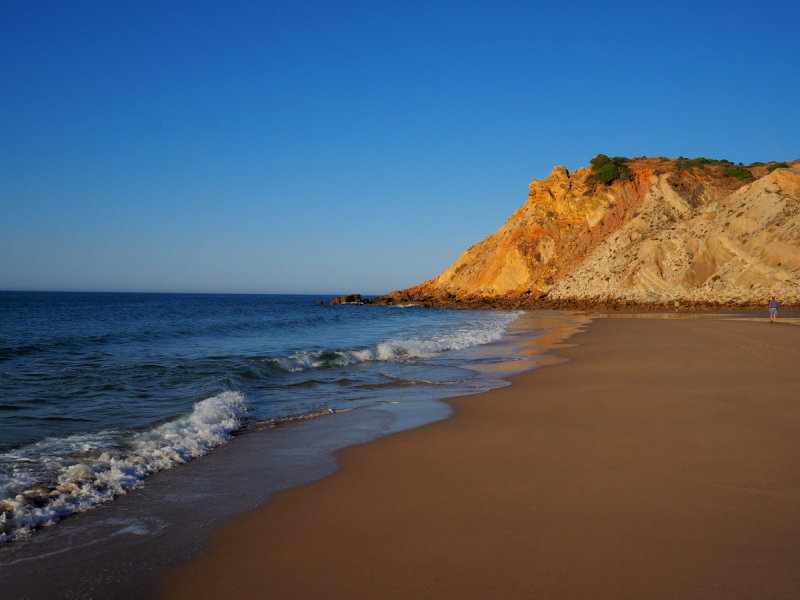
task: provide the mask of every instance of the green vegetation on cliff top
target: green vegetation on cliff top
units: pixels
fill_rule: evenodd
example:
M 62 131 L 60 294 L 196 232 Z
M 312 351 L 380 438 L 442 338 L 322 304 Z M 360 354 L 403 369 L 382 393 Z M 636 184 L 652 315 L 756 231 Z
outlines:
M 629 179 L 632 173 L 626 163 L 630 160 L 625 157 L 615 157 L 611 158 L 603 154 L 599 154 L 591 159 L 590 163 L 593 176 L 598 180 L 607 185 L 618 179 Z
M 753 173 L 747 168 L 742 166 L 730 166 L 725 168 L 725 174 L 728 176 L 734 177 L 742 179 L 753 179 L 754 177 Z
M 768 171 L 772 171 L 778 168 L 788 168 L 788 164 L 784 162 L 777 163 L 773 162 L 769 162 L 755 161 L 746 166 L 741 163 L 737 164 L 725 159 L 711 159 L 700 157 L 691 159 L 680 157 L 674 160 L 674 165 L 679 168 L 685 169 L 702 168 L 708 165 L 712 165 L 724 167 L 726 175 L 736 177 L 748 179 L 754 177 L 752 173 L 749 169 L 753 168 L 766 166 Z M 661 156 L 661 161 L 670 161 Z
M 772 171 L 779 168 L 789 168 L 788 164 L 784 162 L 779 162 L 781 163 L 770 164 L 772 165 L 767 166 L 767 170 L 771 172 Z
M 659 157 L 660 162 L 672 162 L 675 168 L 688 170 L 710 166 L 722 167 L 726 176 L 744 179 L 754 179 L 754 175 L 750 169 L 765 166 L 770 172 L 778 168 L 789 168 L 788 164 L 784 162 L 776 163 L 772 162 L 768 163 L 757 161 L 746 166 L 741 163 L 736 164 L 726 159 L 711 159 L 703 157 L 689 158 L 681 156 L 673 160 L 666 157 Z M 632 177 L 631 171 L 627 164 L 631 160 L 626 157 L 610 157 L 604 154 L 599 154 L 590 160 L 591 178 L 596 182 L 601 182 L 607 186 L 617 180 L 626 180 Z
M 685 169 L 700 168 L 710 165 L 729 167 L 734 166 L 734 163 L 725 159 L 712 159 L 701 157 L 691 159 L 680 156 L 674 162 L 676 167 Z

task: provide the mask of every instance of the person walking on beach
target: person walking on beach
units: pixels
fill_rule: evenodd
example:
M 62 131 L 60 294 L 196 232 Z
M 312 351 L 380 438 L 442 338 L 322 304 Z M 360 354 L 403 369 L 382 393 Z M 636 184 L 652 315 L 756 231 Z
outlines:
M 680 309 L 680 301 L 676 299 L 674 302 L 674 312 L 678 313 Z
M 777 315 L 779 304 L 775 297 L 772 296 L 769 302 L 769 310 L 770 322 L 773 323 L 777 321 Z

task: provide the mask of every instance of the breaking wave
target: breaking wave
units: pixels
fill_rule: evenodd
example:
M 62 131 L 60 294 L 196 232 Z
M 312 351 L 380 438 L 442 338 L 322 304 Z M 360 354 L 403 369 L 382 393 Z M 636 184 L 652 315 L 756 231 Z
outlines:
M 342 367 L 357 363 L 369 361 L 397 361 L 429 358 L 447 351 L 464 349 L 497 341 L 503 338 L 507 325 L 519 316 L 518 312 L 497 313 L 497 318 L 490 321 L 482 320 L 462 325 L 455 330 L 431 334 L 430 337 L 418 336 L 387 340 L 370 347 L 358 349 L 299 351 L 287 357 L 268 358 L 260 359 L 269 367 L 289 372 L 296 372 L 325 367 Z
M 37 443 L 10 451 L 0 457 L 0 544 L 28 535 L 37 528 L 54 523 L 68 515 L 90 509 L 140 486 L 148 475 L 181 464 L 208 453 L 213 448 L 229 440 L 233 432 L 240 428 L 248 407 L 245 397 L 239 392 L 225 392 L 195 404 L 190 414 L 161 424 L 151 429 L 123 436 L 119 431 L 108 430 L 90 434 L 78 434 L 63 438 L 47 438 Z

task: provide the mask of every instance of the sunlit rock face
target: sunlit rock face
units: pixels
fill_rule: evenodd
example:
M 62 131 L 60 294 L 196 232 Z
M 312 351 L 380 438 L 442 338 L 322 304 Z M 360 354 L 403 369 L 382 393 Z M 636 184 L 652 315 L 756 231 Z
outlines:
M 761 303 L 772 294 L 788 303 L 800 303 L 800 160 L 769 172 L 767 166 L 750 167 L 753 180 L 729 176 L 719 164 L 687 169 L 674 160 L 641 158 L 629 161 L 630 175 L 607 185 L 597 180 L 588 167 L 570 173 L 565 167 L 555 167 L 549 177 L 531 182 L 528 199 L 497 232 L 466 250 L 455 264 L 433 279 L 411 288 L 387 295 L 380 302 L 416 302 L 440 305 L 487 305 L 510 306 L 596 302 L 631 304 L 661 304 L 678 300 L 699 304 Z

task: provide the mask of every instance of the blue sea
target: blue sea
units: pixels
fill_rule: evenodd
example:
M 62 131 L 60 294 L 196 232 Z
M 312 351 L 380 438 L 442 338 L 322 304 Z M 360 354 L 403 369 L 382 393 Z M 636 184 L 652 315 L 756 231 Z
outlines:
M 255 430 L 269 436 L 270 429 L 289 422 L 384 405 L 410 403 L 481 391 L 501 384 L 487 367 L 515 359 L 500 341 L 519 313 L 511 311 L 429 309 L 416 306 L 328 305 L 331 296 L 0 292 L 0 544 L 27 537 L 43 526 L 109 502 L 147 484 L 156 473 L 175 468 Z

